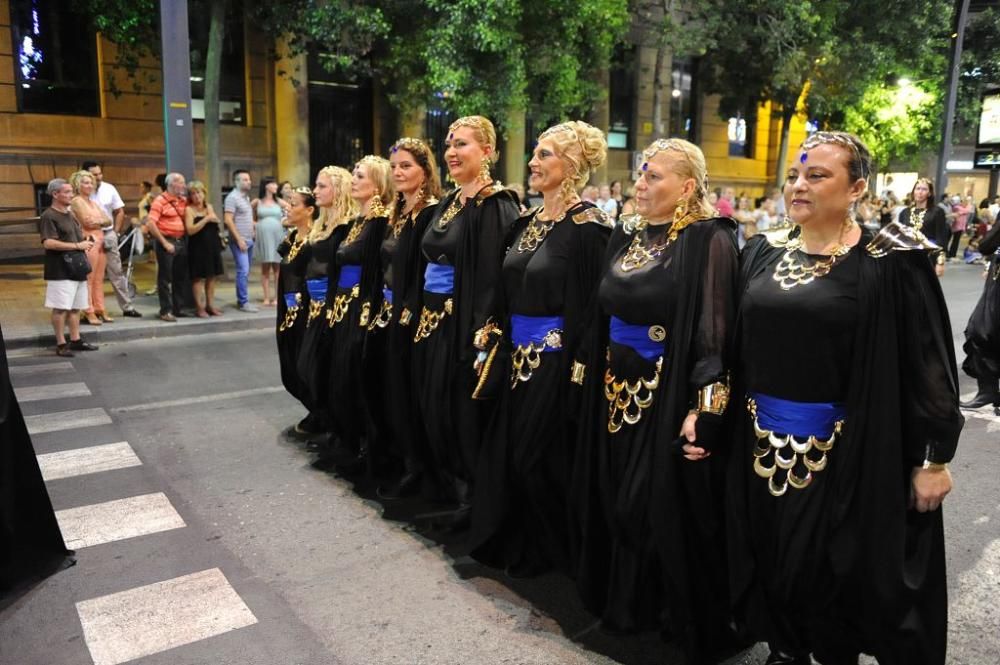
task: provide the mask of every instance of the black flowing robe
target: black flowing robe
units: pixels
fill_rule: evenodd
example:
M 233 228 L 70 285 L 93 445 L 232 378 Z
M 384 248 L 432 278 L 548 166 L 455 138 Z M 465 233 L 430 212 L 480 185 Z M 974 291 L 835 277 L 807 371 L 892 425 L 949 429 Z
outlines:
M 419 318 L 419 306 L 423 277 L 420 267 L 420 242 L 437 204 L 428 204 L 400 229 L 398 237 L 392 238 L 394 232 L 391 225 L 387 225 L 380 251 L 384 287 L 390 288 L 393 294 L 391 315 L 384 327 L 370 324 L 365 344 L 363 380 L 371 428 L 377 437 L 369 441 L 369 453 L 396 471 L 420 472 L 426 455 L 426 443 L 413 385 L 412 360 L 413 335 Z
M 377 315 L 383 299 L 380 248 L 387 222 L 386 217 L 363 218 L 358 216 L 348 226 L 348 230 L 360 226 L 357 237 L 349 243 L 346 237 L 337 249 L 334 262 L 330 271 L 330 286 L 325 307 L 332 313 L 336 297 L 351 295 L 354 287 L 343 288 L 336 285 L 344 265 L 361 265 L 361 270 L 357 293 L 350 301 L 346 312 L 338 323 L 332 318 L 326 323 L 331 329 L 331 352 L 329 368 L 329 397 L 327 403 L 333 426 L 334 435 L 356 452 L 364 436 L 375 438 L 378 434 L 368 430 L 368 420 L 362 380 L 363 349 L 370 320 Z
M 1000 287 L 1000 255 L 997 251 L 1000 246 L 1000 223 L 995 223 L 987 234 L 980 242 L 979 250 L 987 259 L 985 279 L 982 294 L 968 321 L 965 331 L 966 340 L 963 346 L 966 356 L 962 366 L 965 373 L 974 378 L 994 380 L 1000 376 Z
M 311 243 L 311 252 L 307 263 L 305 276 L 307 280 L 325 277 L 329 279 L 327 295 L 322 306 L 312 301 L 307 311 L 307 322 L 297 363 L 297 372 L 308 393 L 312 412 L 317 413 L 325 420 L 329 395 L 329 373 L 332 333 L 327 320 L 327 314 L 336 290 L 335 254 L 340 243 L 347 234 L 347 224 L 337 227 L 327 238 Z M 318 315 L 312 317 L 313 307 L 319 307 Z
M 73 553 L 66 548 L 40 471 L 34 449 L 11 383 L 3 334 L 0 328 L 0 593 L 37 575 L 51 573 Z
M 739 422 L 730 459 L 727 504 L 732 598 L 737 617 L 760 639 L 776 641 L 796 651 L 868 652 L 883 665 L 943 665 L 947 634 L 947 601 L 942 509 L 922 514 L 909 507 L 912 471 L 926 460 L 943 463 L 952 459 L 964 421 L 958 407 L 957 373 L 948 314 L 939 282 L 925 253 L 933 247 L 903 231 L 898 223 L 884 228 L 872 243 L 869 233 L 863 234 L 858 273 L 856 340 L 852 358 L 843 358 L 850 368 L 846 423 L 818 480 L 803 490 L 789 490 L 784 497 L 772 497 L 752 467 L 755 438 L 738 375 L 731 408 Z M 780 238 L 757 236 L 744 250 L 741 272 L 741 294 L 756 274 L 772 270 L 784 253 Z M 787 353 L 804 353 L 823 340 L 797 338 L 790 330 Z M 808 501 L 810 490 L 824 489 L 820 501 Z M 753 348 L 753 339 L 741 341 L 739 346 Z
M 714 452 L 708 459 L 694 462 L 679 455 L 675 441 L 700 388 L 725 379 L 729 367 L 728 352 L 734 319 L 738 259 L 734 221 L 724 217 L 697 222 L 683 230 L 655 270 L 662 273 L 663 287 L 660 302 L 649 302 L 650 309 L 660 313 L 670 303 L 671 320 L 660 321 L 666 328 L 666 345 L 659 387 L 654 391 L 653 402 L 636 425 L 627 425 L 612 437 L 608 432 L 608 403 L 604 394 L 605 354 L 609 344 L 609 316 L 602 309 L 596 329 L 596 346 L 590 357 L 597 359 L 587 372 L 580 447 L 574 463 L 572 494 L 573 539 L 578 588 L 588 609 L 623 629 L 651 628 L 659 623 L 659 612 L 666 611 L 667 627 L 693 662 L 701 662 L 724 641 L 729 613 L 726 599 L 723 488 L 726 449 L 719 436 L 699 438 L 698 444 Z M 606 263 L 618 262 L 632 239 L 628 223 L 621 225 L 610 238 Z M 634 569 L 630 579 L 623 579 L 622 562 Z
M 518 249 L 520 238 L 535 215 L 535 210 L 517 221 L 512 234 L 513 240 L 504 263 L 502 296 L 495 319 L 503 330 L 501 362 L 490 369 L 499 373 L 502 387 L 496 411 L 485 434 L 476 476 L 477 491 L 470 542 L 478 559 L 497 568 L 515 564 L 525 569 L 568 568 L 568 485 L 576 439 L 582 386 L 570 381 L 573 362 L 588 365 L 588 336 L 594 325 L 597 289 L 604 267 L 604 254 L 613 223 L 605 216 L 586 212 L 597 208 L 587 202 L 570 208 L 533 252 L 521 253 Z M 510 315 L 563 316 L 562 349 L 541 354 L 541 361 L 529 380 L 512 386 L 510 352 L 513 348 Z
M 478 380 L 473 366 L 478 352 L 473 344 L 474 335 L 496 310 L 496 300 L 507 237 L 519 214 L 514 194 L 495 185 L 489 185 L 467 201 L 449 225 L 461 224 L 451 260 L 454 270 L 454 293 L 448 296 L 421 291 L 421 306 L 434 311 L 443 311 L 445 299 L 453 299 L 453 312 L 443 318 L 438 328 L 429 337 L 413 344 L 413 364 L 417 395 L 429 445 L 429 465 L 445 490 L 461 504 L 468 501 L 478 456 L 483 426 L 488 420 L 493 403 L 473 400 L 471 395 Z M 426 229 L 422 243 L 421 280 L 428 258 L 426 248 L 431 235 L 439 232 L 438 221 L 461 190 L 454 190 L 439 203 Z M 414 311 L 414 327 L 419 317 L 419 311 Z
M 277 251 L 282 258 L 279 268 L 277 283 L 278 296 L 277 302 L 276 337 L 280 371 L 283 386 L 311 412 L 316 406 L 311 399 L 308 388 L 299 376 L 297 368 L 299 355 L 302 346 L 310 304 L 309 296 L 305 281 L 306 270 L 312 251 L 312 246 L 307 242 L 302 243 L 294 257 L 289 258 L 290 250 L 299 238 L 299 230 L 293 229 L 279 246 Z M 300 301 L 297 309 L 290 314 L 285 298 L 286 294 L 298 294 Z

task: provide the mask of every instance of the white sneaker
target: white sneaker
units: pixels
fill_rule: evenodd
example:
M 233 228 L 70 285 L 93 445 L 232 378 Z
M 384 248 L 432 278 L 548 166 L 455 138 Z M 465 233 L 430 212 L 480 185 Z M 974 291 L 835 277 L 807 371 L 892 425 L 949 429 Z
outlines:
M 260 310 L 255 306 L 248 302 L 243 304 L 239 305 L 238 309 L 243 312 L 250 313 L 256 313 Z

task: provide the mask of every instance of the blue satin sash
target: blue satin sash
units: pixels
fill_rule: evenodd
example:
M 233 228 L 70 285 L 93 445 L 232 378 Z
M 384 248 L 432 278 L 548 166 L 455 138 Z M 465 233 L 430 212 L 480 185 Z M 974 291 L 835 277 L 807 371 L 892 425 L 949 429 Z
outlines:
M 329 281 L 327 277 L 319 277 L 321 278 L 309 279 L 307 281 L 307 289 L 311 300 L 322 302 L 324 301 L 327 293 Z
M 758 393 L 751 393 L 750 396 L 756 403 L 757 420 L 760 427 L 781 434 L 791 434 L 801 438 L 812 436 L 822 439 L 827 439 L 832 435 L 836 422 L 846 417 L 846 405 L 842 403 L 822 403 L 798 402 Z
M 424 290 L 431 293 L 444 294 L 452 294 L 454 290 L 454 266 L 432 263 L 428 263 L 425 270 L 425 281 Z
M 612 315 L 610 322 L 610 339 L 617 344 L 628 346 L 646 360 L 655 363 L 658 358 L 664 354 L 665 348 L 665 341 L 653 341 L 649 336 L 650 326 L 630 324 Z
M 553 330 L 562 330 L 564 325 L 564 318 L 560 316 L 529 316 L 513 314 L 511 318 L 511 336 L 514 345 L 526 347 L 530 344 L 541 344 L 548 333 Z M 542 350 L 546 352 L 561 350 L 547 346 Z
M 284 299 L 287 307 L 289 308 L 294 307 L 298 305 L 297 298 L 300 295 L 296 292 L 284 293 Z
M 341 266 L 338 281 L 338 288 L 345 289 L 351 288 L 359 284 L 362 270 L 360 265 L 350 264 Z

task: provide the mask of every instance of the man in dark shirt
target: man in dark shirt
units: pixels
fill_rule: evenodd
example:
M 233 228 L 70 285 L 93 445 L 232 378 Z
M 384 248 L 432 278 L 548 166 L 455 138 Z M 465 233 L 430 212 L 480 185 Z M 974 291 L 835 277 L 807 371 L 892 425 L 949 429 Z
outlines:
M 52 205 L 41 214 L 39 225 L 39 232 L 45 252 L 44 277 L 47 283 L 45 305 L 52 310 L 52 322 L 57 344 L 57 356 L 74 357 L 73 351 L 97 350 L 96 346 L 81 340 L 79 328 L 80 310 L 88 308 L 89 300 L 86 280 L 74 280 L 69 278 L 63 256 L 66 252 L 79 250 L 86 252 L 93 244 L 93 239 L 85 239 L 81 228 L 69 211 L 69 206 L 74 194 L 71 186 L 66 180 L 58 178 L 49 182 L 47 190 L 52 199 Z M 70 340 L 68 344 L 63 333 L 68 322 Z

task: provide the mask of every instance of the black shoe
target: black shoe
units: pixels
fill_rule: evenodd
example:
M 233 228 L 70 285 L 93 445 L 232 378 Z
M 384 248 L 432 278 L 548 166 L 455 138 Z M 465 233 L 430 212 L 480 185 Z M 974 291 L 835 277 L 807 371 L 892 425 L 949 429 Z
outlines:
M 420 491 L 422 482 L 422 475 L 418 472 L 407 472 L 396 484 L 388 488 L 378 487 L 377 494 L 380 498 L 388 500 L 396 500 L 416 495 Z
M 75 355 L 66 343 L 61 344 L 57 344 L 56 351 L 56 355 L 62 357 L 75 357 Z
M 133 318 L 141 318 L 142 314 L 134 308 L 131 308 L 123 310 L 123 316 Z
M 177 318 L 189 318 L 190 316 L 187 312 L 181 311 L 177 311 L 172 314 Z
M 972 399 L 966 402 L 960 402 L 960 407 L 966 409 L 977 409 L 988 405 L 992 405 L 996 406 L 996 402 L 1000 402 L 1000 395 L 985 393 L 977 393 Z
M 960 407 L 967 409 L 974 409 L 989 405 L 1000 406 L 1000 390 L 997 378 L 987 378 L 979 377 L 977 380 L 977 394 L 970 400 L 966 402 L 960 402 Z
M 86 342 L 81 339 L 74 340 L 70 340 L 69 344 L 69 348 L 74 351 L 94 351 L 98 350 L 98 346 Z

